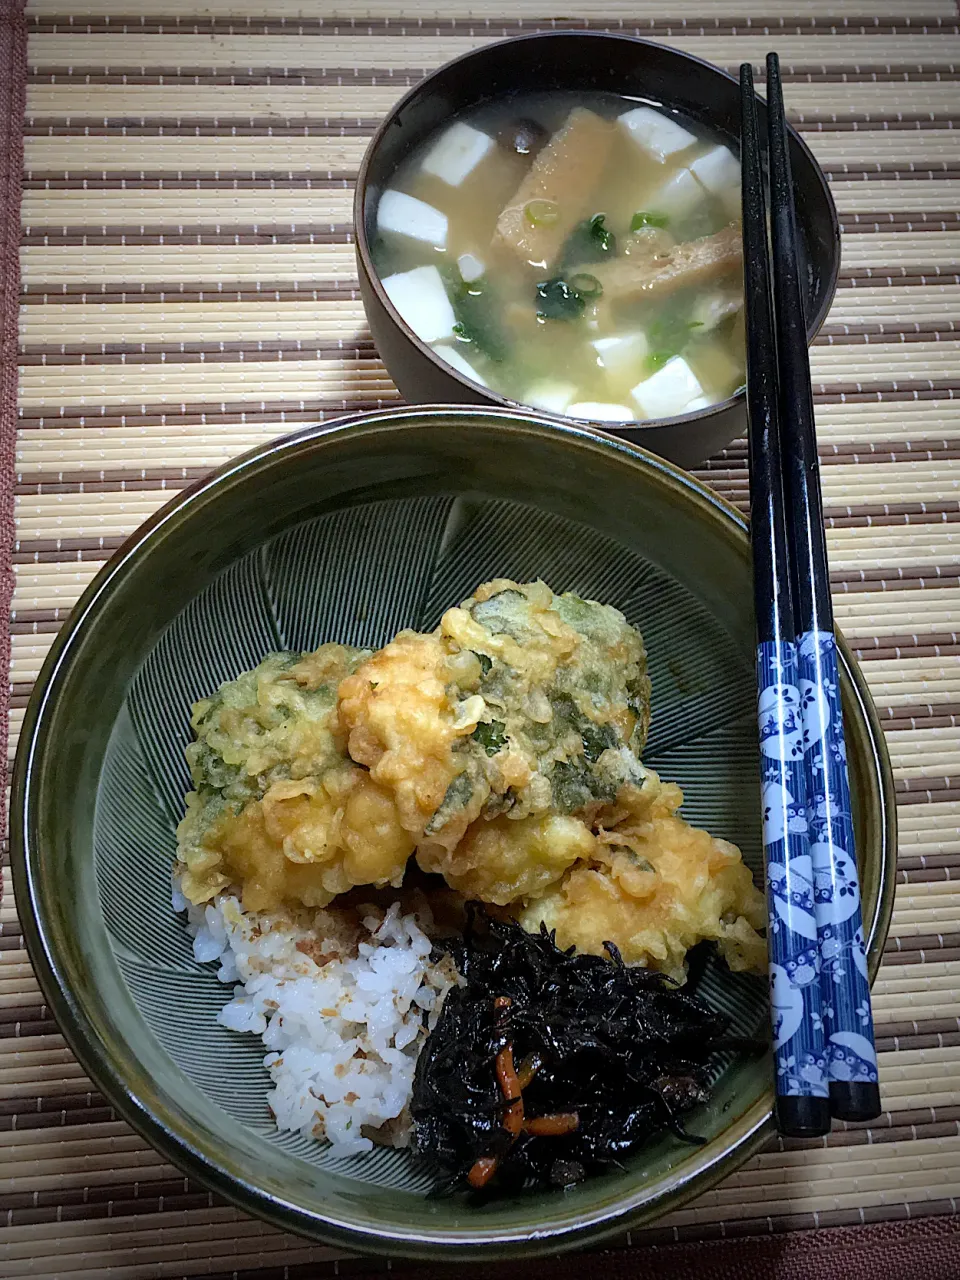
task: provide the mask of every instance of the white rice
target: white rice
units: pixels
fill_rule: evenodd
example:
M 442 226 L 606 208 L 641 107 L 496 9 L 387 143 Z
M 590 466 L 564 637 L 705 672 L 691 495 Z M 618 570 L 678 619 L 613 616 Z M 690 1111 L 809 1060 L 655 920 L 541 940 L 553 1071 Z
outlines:
M 274 1087 L 266 1096 L 280 1130 L 298 1130 L 308 1137 L 329 1140 L 337 1157 L 368 1152 L 374 1144 L 364 1130 L 387 1128 L 378 1137 L 394 1146 L 409 1143 L 410 1125 L 408 1110 L 418 1052 L 437 1019 L 444 996 L 458 979 L 450 960 L 430 963 L 431 943 L 413 914 L 403 915 L 397 902 L 385 914 L 372 907 L 359 932 L 333 911 L 244 913 L 237 897 L 225 893 L 203 908 L 190 905 L 175 887 L 172 901 L 175 911 L 185 911 L 195 957 L 201 963 L 219 962 L 219 981 L 234 985 L 234 997 L 218 1014 L 218 1022 L 233 1031 L 259 1035 L 268 1051 L 264 1059 Z

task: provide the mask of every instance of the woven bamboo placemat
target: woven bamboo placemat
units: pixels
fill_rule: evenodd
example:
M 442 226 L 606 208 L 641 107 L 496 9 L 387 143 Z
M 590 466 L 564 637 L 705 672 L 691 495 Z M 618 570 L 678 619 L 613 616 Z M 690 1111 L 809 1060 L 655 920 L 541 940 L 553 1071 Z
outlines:
M 542 27 L 588 25 L 657 38 L 728 67 L 779 49 L 790 111 L 831 179 L 844 230 L 843 272 L 836 303 L 813 355 L 837 620 L 858 651 L 887 732 L 896 774 L 901 837 L 896 913 L 875 995 L 885 1113 L 870 1129 L 840 1129 L 821 1143 L 778 1142 L 698 1202 L 622 1242 L 611 1275 L 648 1274 L 651 1243 L 772 1235 L 782 1256 L 786 1230 L 924 1219 L 924 1241 L 949 1239 L 960 1188 L 960 734 L 960 647 L 955 629 L 960 593 L 960 352 L 956 335 L 960 306 L 960 30 L 953 0 L 631 0 L 579 0 L 577 19 L 543 19 L 544 0 L 313 0 L 34 0 L 29 6 L 21 251 L 20 362 L 11 623 L 10 753 L 30 690 L 49 643 L 80 591 L 123 537 L 186 482 L 248 447 L 307 422 L 397 399 L 364 327 L 349 236 L 352 177 L 377 118 L 430 67 L 483 42 Z M 182 1178 L 108 1109 L 66 1050 L 29 969 L 5 866 L 0 938 L 0 1274 L 7 1276 L 326 1276 L 358 1265 L 249 1219 Z M 12 131 L 5 147 L 8 249 L 17 230 L 13 189 L 22 115 L 15 72 L 18 8 L 6 0 L 0 90 Z M 725 495 L 742 504 L 747 486 L 742 441 L 700 472 Z M 13 387 L 9 359 L 0 402 L 9 411 L 0 449 L 0 495 L 11 492 Z M 908 1232 L 888 1227 L 857 1255 L 891 1259 Z M 707 1253 L 687 1271 L 678 1252 L 663 1274 L 707 1276 Z M 790 1276 L 835 1274 L 822 1260 L 792 1271 Z

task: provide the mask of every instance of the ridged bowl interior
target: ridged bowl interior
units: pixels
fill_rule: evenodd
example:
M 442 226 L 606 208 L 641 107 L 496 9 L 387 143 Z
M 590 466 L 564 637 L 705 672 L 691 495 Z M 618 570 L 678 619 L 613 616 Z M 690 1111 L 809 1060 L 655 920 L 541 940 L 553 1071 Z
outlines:
M 291 1228 L 395 1252 L 433 1253 L 451 1244 L 473 1252 L 556 1247 L 577 1232 L 609 1230 L 624 1212 L 648 1216 L 687 1196 L 751 1149 L 769 1114 L 769 1062 L 724 1058 L 715 1063 L 715 1096 L 689 1120 L 710 1142 L 699 1150 L 665 1139 L 618 1173 L 560 1195 L 538 1194 L 475 1211 L 454 1200 L 427 1200 L 431 1177 L 409 1152 L 381 1149 L 367 1156 L 333 1160 L 325 1146 L 275 1129 L 264 1097 L 269 1085 L 260 1038 L 224 1030 L 215 1015 L 233 992 L 197 961 L 170 899 L 170 871 L 188 777 L 189 705 L 278 648 L 306 650 L 330 639 L 375 648 L 403 627 L 433 628 L 444 610 L 493 576 L 533 580 L 616 605 L 645 634 L 653 686 L 653 720 L 645 761 L 684 789 L 686 817 L 740 846 L 757 876 L 761 870 L 749 575 L 745 537 L 732 518 L 680 473 L 582 430 L 561 431 L 506 414 L 421 410 L 381 416 L 263 450 L 171 507 L 89 592 L 41 681 L 48 694 L 33 709 L 32 755 L 17 764 L 26 816 L 23 845 L 40 973 L 60 985 L 56 1005 L 70 1040 L 108 1093 L 166 1151 L 227 1195 Z M 874 931 L 882 913 L 884 846 L 881 764 L 869 756 L 870 737 L 848 677 L 856 731 L 850 733 L 865 904 Z M 733 975 L 711 960 L 696 986 L 700 995 L 729 1014 L 738 1033 L 763 1033 L 767 1021 L 765 983 Z M 65 714 L 86 707 L 86 730 L 61 733 Z

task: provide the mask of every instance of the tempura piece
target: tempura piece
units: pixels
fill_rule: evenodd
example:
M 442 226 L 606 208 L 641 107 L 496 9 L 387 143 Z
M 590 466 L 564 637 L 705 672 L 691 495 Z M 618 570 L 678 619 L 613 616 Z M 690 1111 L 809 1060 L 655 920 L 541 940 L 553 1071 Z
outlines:
M 473 869 L 474 853 L 455 848 L 475 821 L 467 845 L 474 851 L 483 825 L 504 814 L 509 820 L 483 847 L 499 849 L 493 860 L 515 868 L 503 874 L 493 868 L 489 882 L 514 885 L 518 897 L 544 884 L 542 871 L 532 872 L 529 882 L 515 870 L 518 838 L 528 860 L 550 867 L 555 879 L 578 854 L 571 854 L 564 865 L 545 858 L 518 834 L 503 843 L 510 826 L 522 819 L 574 814 L 588 822 L 636 775 L 649 721 L 649 682 L 642 639 L 617 610 L 570 595 L 557 596 L 542 582 L 521 585 L 504 579 L 485 584 L 460 606 L 447 611 L 435 634 L 405 633 L 361 665 L 341 686 L 339 712 L 352 758 L 370 769 L 370 777 L 393 795 L 402 825 L 417 840 L 420 867 L 446 875 L 454 857 Z M 474 870 L 469 872 L 470 891 L 484 897 Z M 490 901 L 505 900 L 503 886 Z M 469 873 L 454 869 L 458 881 Z
M 558 596 L 542 581 L 523 585 L 499 578 L 478 588 L 472 597 L 443 615 L 440 631 L 458 651 L 476 654 L 483 670 L 477 688 L 484 705 L 473 739 L 502 773 L 484 809 L 486 816 L 505 811 L 515 818 L 544 812 L 589 815 L 613 800 L 638 767 L 649 725 L 650 687 L 642 638 L 618 610 L 568 593 Z
M 580 818 L 554 814 L 516 819 L 502 814 L 490 820 L 480 819 L 470 824 L 463 839 L 450 852 L 439 846 L 427 846 L 418 853 L 418 861 L 424 869 L 441 871 L 447 883 L 468 898 L 499 905 L 505 905 L 543 892 L 556 882 L 577 860 L 593 858 L 598 840 Z
M 184 895 L 193 903 L 205 902 L 231 885 L 240 888 L 246 910 L 270 909 L 286 902 L 320 908 L 354 885 L 398 885 L 414 843 L 399 823 L 392 796 L 345 756 L 336 718 L 336 692 L 340 680 L 368 654 L 331 643 L 308 655 L 277 653 L 194 706 L 192 724 L 198 738 L 186 750 L 195 790 L 186 797 L 187 811 L 178 829 L 178 870 Z
M 677 812 L 684 798 L 678 786 L 662 783 L 655 773 L 648 771 L 641 787 L 627 787 L 600 827 L 595 851 L 588 861 L 578 863 L 542 897 L 529 901 L 518 917 L 524 928 L 535 932 L 544 924 L 556 933 L 557 946 L 603 955 L 605 942 L 614 942 L 626 964 L 643 964 L 684 982 L 686 951 L 703 940 L 714 940 L 732 969 L 763 973 L 766 965 L 766 945 L 756 931 L 766 924 L 765 902 L 736 846 L 689 825 Z
M 370 769 L 372 778 L 393 793 L 402 826 L 419 839 L 429 829 L 443 825 L 452 844 L 460 838 L 470 820 L 478 815 L 488 790 L 484 785 L 483 750 L 471 750 L 472 738 L 484 709 L 483 699 L 473 691 L 478 685 L 482 667 L 475 654 L 462 653 L 439 633 L 424 634 L 405 631 L 361 665 L 340 687 L 339 718 L 347 734 L 347 747 L 352 760 Z M 452 818 L 455 809 L 458 819 L 454 828 Z
M 546 270 L 553 264 L 573 228 L 584 216 L 610 154 L 616 134 L 615 125 L 587 109 L 578 107 L 571 112 L 564 124 L 539 153 L 516 191 L 498 217 L 493 243 L 495 249 L 504 249 L 537 270 Z
M 652 238 L 645 244 L 636 244 L 629 255 L 591 266 L 591 272 L 602 285 L 604 303 L 627 302 L 663 298 L 681 289 L 703 285 L 739 270 L 742 264 L 742 240 L 739 226 L 732 224 L 715 234 L 668 247 Z

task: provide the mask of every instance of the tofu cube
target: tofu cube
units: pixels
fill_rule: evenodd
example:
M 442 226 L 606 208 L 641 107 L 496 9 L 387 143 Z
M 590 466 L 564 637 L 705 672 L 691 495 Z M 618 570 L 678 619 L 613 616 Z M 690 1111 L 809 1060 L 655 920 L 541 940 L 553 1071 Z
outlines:
M 690 402 L 704 395 L 704 390 L 691 368 L 681 356 L 675 356 L 651 376 L 637 384 L 630 393 L 643 419 L 655 419 L 672 417 L 685 413 Z
M 740 164 L 728 147 L 717 146 L 692 162 L 689 167 L 695 178 L 712 194 L 720 195 L 732 190 L 739 196 L 741 181 L 741 171 Z
M 704 202 L 704 190 L 688 169 L 681 169 L 651 195 L 646 198 L 644 206 L 660 214 L 664 214 L 673 219 L 685 218 Z
M 577 402 L 569 405 L 565 411 L 567 416 L 584 419 L 592 421 L 626 423 L 636 421 L 636 415 L 632 410 L 623 405 L 601 402 Z
M 476 383 L 484 387 L 488 386 L 487 382 L 473 367 L 455 346 L 444 344 L 434 346 L 434 351 L 448 364 L 459 373 Z
M 741 191 L 739 186 L 729 188 L 721 193 L 717 197 L 730 221 L 734 222 L 742 220 L 742 206 Z
M 385 292 L 404 321 L 421 340 L 431 343 L 454 336 L 455 315 L 437 266 L 426 265 L 386 277 L 382 282 Z
M 745 381 L 743 358 L 736 359 L 724 343 L 707 340 L 690 343 L 687 349 L 687 357 L 699 380 L 714 393 L 715 398 L 722 398 L 730 394 Z
M 490 136 L 462 122 L 455 122 L 444 132 L 427 154 L 422 162 L 423 171 L 454 187 L 459 186 L 486 156 L 495 144 Z
M 641 330 L 625 334 L 605 337 L 593 340 L 592 346 L 597 354 L 598 363 L 603 367 L 611 379 L 621 380 L 638 371 L 649 350 L 649 345 L 646 335 Z
M 699 335 L 709 333 L 730 316 L 735 314 L 742 309 L 744 301 L 742 293 L 735 293 L 724 291 L 716 291 L 697 298 L 691 313 L 691 322 L 697 327 Z
M 663 163 L 668 156 L 684 150 L 696 142 L 696 137 L 673 119 L 650 107 L 640 106 L 621 115 L 618 120 L 640 147 L 659 163 Z
M 381 196 L 377 213 L 377 223 L 379 231 L 406 236 L 441 250 L 445 249 L 447 241 L 448 221 L 445 214 L 417 198 L 395 190 L 385 190 Z
M 461 278 L 466 283 L 471 283 L 481 278 L 485 272 L 485 265 L 479 258 L 470 253 L 464 253 L 457 258 L 457 265 Z
M 547 381 L 542 381 L 532 385 L 526 392 L 522 398 L 522 402 L 536 408 L 559 415 L 565 413 L 568 405 L 572 402 L 576 394 L 576 387 L 572 384 L 558 383 Z

